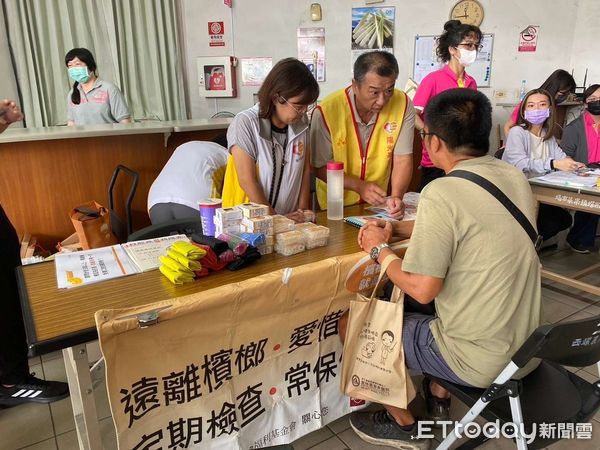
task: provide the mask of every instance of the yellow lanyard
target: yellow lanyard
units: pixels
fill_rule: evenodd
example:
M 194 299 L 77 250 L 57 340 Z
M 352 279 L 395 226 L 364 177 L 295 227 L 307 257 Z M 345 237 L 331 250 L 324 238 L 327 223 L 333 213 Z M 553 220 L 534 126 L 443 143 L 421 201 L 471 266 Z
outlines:
M 464 78 L 458 78 L 457 80 L 457 84 L 459 88 L 463 88 L 465 87 Z

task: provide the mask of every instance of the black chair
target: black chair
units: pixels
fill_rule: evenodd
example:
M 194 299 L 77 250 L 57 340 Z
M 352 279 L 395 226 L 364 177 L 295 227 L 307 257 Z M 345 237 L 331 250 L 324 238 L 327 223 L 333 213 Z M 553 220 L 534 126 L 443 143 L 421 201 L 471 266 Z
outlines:
M 507 366 L 487 389 L 468 388 L 434 377 L 429 377 L 471 408 L 460 421 L 461 429 L 480 415 L 490 422 L 498 421 L 499 426 L 512 422 L 520 430 L 523 425 L 526 433 L 531 433 L 534 426 L 538 426 L 535 438 L 528 445 L 522 434 L 515 433 L 518 449 L 541 449 L 561 439 L 556 425 L 554 435 L 542 436 L 539 428 L 540 424 L 571 424 L 574 433 L 578 427 L 574 424 L 587 424 L 600 406 L 600 381 L 590 383 L 560 366 L 583 367 L 598 363 L 600 359 L 600 316 L 588 319 L 542 326 L 535 330 L 515 354 Z M 542 359 L 539 367 L 521 380 L 510 379 L 521 368 L 534 358 Z M 466 442 L 459 449 L 475 448 L 488 440 L 483 434 Z M 447 450 L 459 438 L 451 432 L 437 449 Z
M 132 231 L 131 204 L 136 191 L 139 180 L 138 173 L 123 165 L 118 165 L 112 175 L 108 189 L 108 209 L 110 214 L 111 226 L 113 233 L 117 238 L 119 242 L 125 242 Z M 115 205 L 113 191 L 120 173 L 125 175 L 129 175 L 131 183 L 124 207 L 125 211 L 125 221 L 118 215 L 115 209 Z
M 177 234 L 184 234 L 188 235 L 197 234 L 202 234 L 202 225 L 200 215 L 196 218 L 192 218 L 178 219 L 163 223 L 148 226 L 129 235 L 128 237 L 128 241 L 135 241 Z

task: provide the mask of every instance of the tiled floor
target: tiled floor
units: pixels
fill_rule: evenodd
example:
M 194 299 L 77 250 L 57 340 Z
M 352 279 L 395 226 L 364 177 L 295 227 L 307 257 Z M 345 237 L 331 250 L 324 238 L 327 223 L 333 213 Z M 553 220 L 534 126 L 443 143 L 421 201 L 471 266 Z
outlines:
M 78 448 L 70 401 L 68 398 L 50 405 L 25 404 L 13 408 L 0 410 L 0 450 L 69 450 Z M 593 295 L 572 290 L 560 285 L 544 283 L 543 292 L 545 318 L 552 322 L 578 319 L 600 314 L 600 299 L 594 299 Z M 327 426 L 304 437 L 293 443 L 294 450 L 331 450 L 356 449 L 367 450 L 383 449 L 388 447 L 373 446 L 361 441 L 349 426 L 348 417 L 343 417 Z M 600 262 L 600 254 L 578 255 L 567 249 L 545 251 L 541 254 L 544 267 L 563 273 L 574 273 L 595 262 Z M 102 383 L 95 391 L 97 406 L 104 446 L 108 450 L 116 449 L 116 442 L 105 387 Z M 30 360 L 31 369 L 38 375 L 50 379 L 67 381 L 61 353 L 58 352 Z M 591 441 L 564 440 L 552 446 L 551 450 L 600 450 L 599 430 Z M 516 448 L 511 440 L 490 440 L 483 448 L 487 450 L 499 450 Z M 594 366 L 576 371 L 580 376 L 591 381 L 599 379 Z M 452 419 L 460 418 L 467 409 L 455 399 L 452 404 Z M 584 279 L 591 283 L 600 286 L 600 274 L 596 273 Z M 424 408 L 419 396 L 415 401 L 416 413 Z M 600 429 L 600 411 L 594 418 L 594 428 Z

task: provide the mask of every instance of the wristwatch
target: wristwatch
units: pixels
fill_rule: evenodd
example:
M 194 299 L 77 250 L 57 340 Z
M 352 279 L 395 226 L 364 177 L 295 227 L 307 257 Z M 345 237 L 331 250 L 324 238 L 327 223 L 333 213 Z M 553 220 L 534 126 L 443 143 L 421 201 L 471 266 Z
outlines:
M 388 244 L 384 242 L 372 248 L 370 252 L 370 256 L 373 261 L 377 261 L 380 253 L 382 249 L 386 248 L 390 248 Z

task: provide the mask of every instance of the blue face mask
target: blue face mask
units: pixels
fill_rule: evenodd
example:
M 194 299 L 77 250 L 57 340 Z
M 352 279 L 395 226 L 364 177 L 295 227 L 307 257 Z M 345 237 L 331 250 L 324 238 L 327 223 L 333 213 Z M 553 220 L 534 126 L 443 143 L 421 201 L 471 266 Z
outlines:
M 550 113 L 549 109 L 538 109 L 534 110 L 526 110 L 524 113 L 524 117 L 526 121 L 533 125 L 538 125 L 543 124 L 548 117 L 549 117 Z
M 79 83 L 86 83 L 90 79 L 90 75 L 87 66 L 81 66 L 79 67 L 74 67 L 68 68 L 68 73 L 70 78 Z

